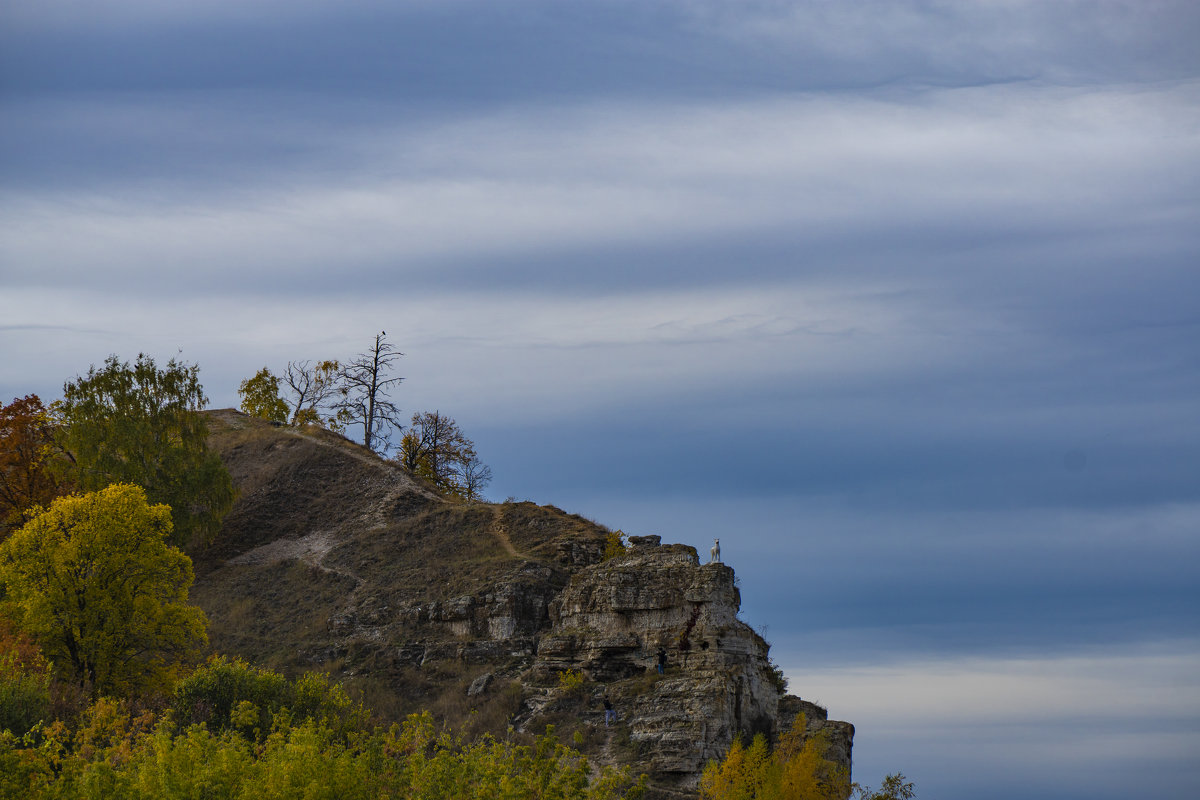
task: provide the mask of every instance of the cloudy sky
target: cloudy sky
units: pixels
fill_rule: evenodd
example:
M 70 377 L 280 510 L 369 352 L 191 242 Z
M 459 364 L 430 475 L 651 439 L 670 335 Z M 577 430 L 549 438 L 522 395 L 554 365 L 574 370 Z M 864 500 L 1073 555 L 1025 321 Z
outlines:
M 62 383 L 113 353 L 197 362 L 214 407 L 236 405 L 239 380 L 292 359 L 344 358 L 364 349 L 379 329 L 404 352 L 396 401 L 407 412 L 437 408 L 459 420 L 497 476 L 489 494 L 555 504 L 613 527 L 707 547 L 717 535 L 742 584 L 745 619 L 765 632 L 795 691 L 857 725 L 855 778 L 876 786 L 885 772 L 905 771 L 925 799 L 1189 797 L 1200 783 L 1200 42 L 1200 7 L 1188 0 L 1032 1 L 544 0 L 260 0 L 160 3 L 143 0 L 0 0 L 0 398 L 60 395 Z

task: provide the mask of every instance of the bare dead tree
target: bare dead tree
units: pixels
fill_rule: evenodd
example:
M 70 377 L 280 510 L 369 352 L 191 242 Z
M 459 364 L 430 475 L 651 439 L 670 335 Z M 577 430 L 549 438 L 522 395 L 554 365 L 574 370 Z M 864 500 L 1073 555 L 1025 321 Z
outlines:
M 388 396 L 391 389 L 402 381 L 402 377 L 389 377 L 395 361 L 404 355 L 385 341 L 386 332 L 375 335 L 373 346 L 366 352 L 356 356 L 341 369 L 339 378 L 341 398 L 337 405 L 339 414 L 350 425 L 363 425 L 363 445 L 379 453 L 387 452 L 390 440 L 389 428 L 402 428 L 398 409 Z
M 313 365 L 309 360 L 289 362 L 283 375 L 282 379 L 289 393 L 287 400 L 292 410 L 291 425 L 297 425 L 306 423 L 329 424 L 333 420 L 322 418 L 322 411 L 326 410 L 339 393 L 340 363 L 335 360 L 325 360 Z
M 479 500 L 481 496 L 481 490 L 492 481 L 492 472 L 489 466 L 483 463 L 472 449 L 467 457 L 460 466 L 459 473 L 460 482 L 467 500 Z

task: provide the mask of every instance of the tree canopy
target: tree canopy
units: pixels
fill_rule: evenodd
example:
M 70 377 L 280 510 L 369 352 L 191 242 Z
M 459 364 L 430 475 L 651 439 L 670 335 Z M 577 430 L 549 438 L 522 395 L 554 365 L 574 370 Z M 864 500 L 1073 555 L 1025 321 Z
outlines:
M 916 796 L 914 785 L 901 773 L 894 773 L 886 776 L 883 781 L 879 790 L 875 791 L 866 786 L 855 786 L 855 797 L 859 800 L 913 800 Z
M 56 463 L 62 456 L 54 442 L 54 427 L 50 412 L 36 394 L 30 394 L 0 408 L 0 538 L 29 520 L 35 507 L 48 505 L 54 498 L 68 491 L 69 484 Z
M 171 360 L 160 370 L 149 356 L 139 355 L 134 364 L 124 363 L 111 355 L 100 370 L 92 367 L 86 376 L 64 384 L 64 398 L 57 407 L 61 423 L 59 440 L 74 462 L 74 475 L 81 490 L 96 490 L 119 481 L 142 486 L 151 502 L 167 504 L 171 509 L 174 542 L 183 546 L 198 541 L 211 542 L 219 529 L 221 517 L 232 507 L 235 494 L 230 476 L 217 455 L 207 448 L 208 429 L 200 412 L 208 402 L 198 378 L 198 367 Z
M 149 504 L 141 487 L 118 483 L 97 492 L 59 498 L 0 545 L 0 582 L 17 611 L 22 629 L 31 634 L 64 676 L 95 693 L 130 692 L 165 684 L 178 662 L 207 641 L 204 612 L 186 602 L 193 577 L 191 559 L 167 542 L 172 525 L 169 507 Z
M 467 437 L 454 419 L 437 411 L 414 413 L 410 427 L 402 438 L 397 460 L 408 471 L 432 484 L 443 492 L 469 500 L 479 499 L 481 489 L 491 481 L 491 471 L 478 457 L 472 440 Z
M 710 762 L 702 773 L 699 786 L 701 800 L 844 800 L 850 795 L 852 787 L 847 770 L 826 759 L 828 741 L 821 733 L 805 738 L 802 734 L 806 727 L 804 715 L 799 715 L 790 731 L 784 734 L 774 749 L 769 748 L 764 735 L 756 735 L 748 748 L 735 738 L 724 760 Z
M 287 404 L 280 396 L 279 379 L 265 366 L 253 377 L 245 380 L 239 385 L 238 393 L 241 398 L 241 410 L 249 415 L 263 418 L 273 422 L 284 423 L 288 421 L 289 411 Z
M 289 361 L 282 376 L 282 380 L 289 394 L 291 411 L 291 425 L 318 424 L 340 432 L 344 421 L 336 416 L 336 408 L 331 407 L 339 392 L 341 365 L 337 360 L 323 360 L 314 364 L 308 360 L 298 361 Z

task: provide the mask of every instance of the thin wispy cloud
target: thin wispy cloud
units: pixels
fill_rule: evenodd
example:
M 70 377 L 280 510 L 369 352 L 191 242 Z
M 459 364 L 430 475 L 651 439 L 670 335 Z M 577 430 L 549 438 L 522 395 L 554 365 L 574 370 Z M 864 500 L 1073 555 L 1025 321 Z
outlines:
M 963 791 L 985 798 L 1008 798 L 1014 784 L 1039 795 L 1049 790 L 1059 797 L 1083 797 L 1109 793 L 1112 784 L 1135 772 L 1146 782 L 1147 791 L 1174 797 L 1180 785 L 1195 777 L 1194 767 L 1186 766 L 1195 743 L 1192 723 L 1200 709 L 1200 651 L 1194 641 L 1156 647 L 1045 658 L 914 661 L 877 668 L 813 671 L 799 667 L 787 670 L 793 681 L 805 686 L 815 700 L 853 706 L 857 718 L 856 745 L 889 743 L 891 759 L 856 760 L 856 767 L 877 774 L 893 771 L 932 748 L 938 753 L 921 772 L 906 771 L 924 794 L 933 797 L 960 796 Z M 974 764 L 971 782 L 954 778 L 953 762 Z M 979 748 L 987 748 L 992 758 L 980 759 Z M 1147 763 L 1157 764 L 1157 769 L 1143 772 Z
M 623 529 L 705 547 L 717 535 L 742 580 L 746 619 L 767 630 L 799 693 L 814 693 L 859 726 L 855 777 L 875 785 L 883 771 L 906 770 L 923 796 L 1127 797 L 1146 791 L 1169 798 L 1194 785 L 1195 666 L 1200 382 L 1200 202 L 1200 10 L 1191 2 L 633 2 L 226 2 L 173 4 L 104 0 L 0 6 L 0 400 L 34 391 L 52 401 L 64 382 L 113 353 L 195 361 L 214 406 L 236 406 L 238 383 L 264 366 L 353 355 L 380 329 L 404 352 L 397 402 L 405 413 L 437 408 L 461 422 L 496 475 L 494 493 L 553 503 Z M 1111 705 L 1121 728 L 1097 733 L 1094 701 Z
M 794 274 L 831 269 L 820 257 L 840 249 L 835 267 L 842 273 L 864 270 L 853 254 L 893 242 L 901 259 L 886 268 L 956 282 L 960 265 L 917 262 L 904 248 L 917 240 L 994 251 L 1003 240 L 1013 256 L 1003 271 L 1027 271 L 1017 256 L 1041 255 L 1038 272 L 1063 268 L 1047 261 L 1060 246 L 1071 265 L 1082 237 L 1115 238 L 1111 219 L 1127 214 L 1125 235 L 1135 243 L 1193 209 L 1193 200 L 1176 167 L 1196 158 L 1194 84 L 1150 92 L 1073 93 L 995 90 L 941 92 L 906 104 L 890 99 L 841 102 L 819 98 L 767 99 L 744 105 L 669 108 L 585 107 L 573 111 L 539 110 L 404 131 L 329 130 L 321 143 L 307 142 L 313 161 L 298 172 L 290 155 L 270 166 L 243 175 L 236 151 L 212 192 L 205 177 L 168 184 L 161 179 L 132 180 L 122 171 L 93 176 L 89 185 L 44 191 L 10 190 L 0 197 L 6 212 L 0 242 L 10 281 L 56 281 L 68 274 L 84 285 L 105 275 L 140 272 L 150 261 L 182 283 L 224 273 L 276 277 L 271 289 L 297 285 L 282 278 L 336 268 L 346 276 L 366 273 L 385 285 L 429 284 L 463 269 L 495 286 L 485 263 L 535 257 L 528 278 L 559 271 L 558 262 L 586 250 L 673 246 L 677 243 L 773 242 L 792 251 L 787 270 Z M 754 279 L 758 266 L 725 264 L 682 270 L 680 280 L 705 282 L 739 268 L 740 280 Z M 187 163 L 211 136 L 207 134 L 173 159 Z M 1000 267 L 983 259 L 974 268 L 988 274 Z M 647 263 L 640 269 L 652 282 L 660 272 Z M 1021 251 L 1041 239 L 1043 253 Z M 195 127 L 191 111 L 178 124 Z M 232 113 L 212 120 L 220 130 Z

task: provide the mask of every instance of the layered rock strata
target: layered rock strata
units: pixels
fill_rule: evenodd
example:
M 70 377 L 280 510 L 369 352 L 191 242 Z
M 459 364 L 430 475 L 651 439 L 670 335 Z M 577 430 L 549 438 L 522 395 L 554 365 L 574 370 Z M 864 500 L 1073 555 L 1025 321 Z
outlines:
M 462 504 L 446 502 L 395 465 L 326 430 L 276 427 L 229 409 L 209 414 L 217 446 L 240 492 L 216 545 L 197 558 L 192 597 L 208 614 L 213 648 L 285 670 L 328 669 L 381 702 L 393 718 L 431 706 L 451 721 L 502 734 L 506 727 L 537 734 L 553 723 L 596 760 L 651 774 L 655 797 L 689 796 L 707 759 L 721 757 L 735 736 L 760 732 L 777 737 L 803 712 L 806 736 L 824 736 L 832 758 L 849 767 L 854 726 L 826 719 L 825 710 L 784 694 L 765 641 L 737 618 L 740 597 L 731 567 L 701 563 L 693 547 L 661 544 L 658 536 L 631 537 L 627 553 L 605 561 L 610 532 L 586 518 L 527 502 Z M 618 724 L 606 729 L 601 704 L 603 693 L 616 705 Z M 654 668 L 660 648 L 668 658 L 664 676 Z M 558 679 L 570 670 L 570 688 Z
M 693 786 L 707 760 L 722 757 L 736 734 L 761 732 L 773 737 L 789 727 L 798 712 L 806 713 L 806 736 L 822 733 L 834 743 L 829 754 L 849 768 L 854 726 L 827 720 L 824 710 L 784 694 L 780 675 L 768 658 L 769 644 L 736 616 L 741 603 L 733 569 L 721 563 L 701 564 L 693 546 L 661 545 L 658 536 L 632 538 L 630 549 L 623 555 L 577 571 L 549 608 L 553 627 L 540 638 L 532 674 L 543 680 L 568 670 L 581 670 L 587 677 L 603 685 L 616 706 L 640 761 L 638 766 L 682 787 Z M 668 655 L 665 674 L 658 676 L 656 664 L 660 649 Z

